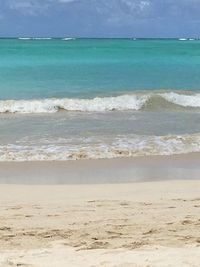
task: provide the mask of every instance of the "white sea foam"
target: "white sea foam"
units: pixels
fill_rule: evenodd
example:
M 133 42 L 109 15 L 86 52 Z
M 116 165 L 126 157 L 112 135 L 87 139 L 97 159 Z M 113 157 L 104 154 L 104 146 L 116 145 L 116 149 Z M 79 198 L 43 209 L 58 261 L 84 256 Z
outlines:
M 50 40 L 53 38 L 49 37 L 21 37 L 17 39 L 21 40 Z
M 171 93 L 164 93 L 159 95 L 169 102 L 185 107 L 200 107 L 200 94 L 187 95 L 175 93 L 173 92 L 169 92 Z
M 124 95 L 120 96 L 114 97 L 109 97 L 89 99 L 70 99 L 66 98 L 60 99 L 29 100 L 10 100 L 0 101 L 0 113 L 7 113 L 5 112 L 12 113 L 52 113 L 56 112 L 60 109 L 63 109 L 67 111 L 87 111 L 91 112 L 94 111 L 98 112 L 116 110 L 137 110 L 141 109 L 144 104 L 145 104 L 149 97 L 148 95 L 139 96 L 135 95 Z
M 173 92 L 159 93 L 155 93 L 140 94 L 124 95 L 113 97 L 98 97 L 91 99 L 72 99 L 68 98 L 54 99 L 28 100 L 0 100 L 0 113 L 54 113 L 60 110 L 72 111 L 89 112 L 101 112 L 119 110 L 117 111 L 136 110 L 142 110 L 145 106 L 148 107 L 148 103 L 153 99 L 158 98 L 158 100 L 161 98 L 169 103 L 180 106 L 184 108 L 200 108 L 200 94 L 182 94 Z M 152 105 L 151 103 L 151 108 L 156 108 L 160 101 L 156 101 Z M 169 108 L 171 107 L 169 104 Z
M 173 135 L 165 136 L 123 136 L 115 138 L 111 143 L 101 142 L 78 144 L 75 145 L 68 142 L 64 145 L 57 142 L 39 146 L 40 145 L 8 145 L 0 146 L 0 161 L 58 161 L 69 160 L 92 159 L 110 158 L 127 157 L 154 155 L 166 155 L 181 154 L 195 152 L 200 152 L 200 134 L 190 134 L 192 135 L 172 136 Z
M 30 40 L 32 38 L 28 37 L 21 37 L 17 39 L 21 40 Z
M 66 41 L 74 40 L 76 39 L 71 37 L 67 37 L 62 39 L 64 41 Z
M 34 37 L 31 39 L 36 40 L 51 40 L 53 38 L 49 37 Z

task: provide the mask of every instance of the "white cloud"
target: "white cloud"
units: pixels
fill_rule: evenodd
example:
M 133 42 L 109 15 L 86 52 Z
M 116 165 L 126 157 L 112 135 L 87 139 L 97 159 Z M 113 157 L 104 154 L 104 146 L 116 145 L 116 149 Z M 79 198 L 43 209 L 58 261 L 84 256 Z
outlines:
M 40 13 L 49 8 L 52 6 L 63 4 L 67 4 L 78 1 L 80 0 L 6 0 L 6 5 L 9 9 L 18 11 L 26 14 L 33 15 Z M 0 1 L 1 3 L 1 0 Z
M 97 11 L 104 19 L 105 24 L 116 26 L 127 25 L 127 26 L 132 25 L 133 25 L 134 21 L 141 19 L 139 20 L 141 20 L 147 17 L 152 16 L 152 5 L 150 0 L 109 0 L 105 1 L 91 0 L 91 2 L 95 2 L 95 7 Z
M 34 15 L 41 12 L 42 10 L 46 9 L 50 6 L 51 2 L 52 1 L 46 0 L 41 1 L 39 0 L 34 0 L 36 1 L 30 0 L 17 0 L 19 1 L 13 0 L 7 0 L 7 5 L 9 9 L 19 11 L 25 14 L 32 15 Z
M 148 1 L 141 1 L 139 5 L 140 9 L 143 10 L 149 7 L 150 6 L 150 2 Z
M 198 0 L 154 0 L 0 0 L 0 4 L 4 4 L 8 9 L 17 11 L 25 15 L 47 14 L 49 9 L 54 9 L 59 10 L 63 13 L 64 8 L 68 8 L 73 2 L 74 4 L 73 9 L 76 10 L 76 5 L 83 12 L 83 16 L 87 14 L 88 10 L 93 10 L 97 15 L 101 16 L 106 21 L 118 23 L 132 23 L 133 19 L 154 18 L 158 17 L 162 18 L 175 17 L 180 17 L 183 15 L 187 16 L 198 12 L 200 8 L 200 1 Z

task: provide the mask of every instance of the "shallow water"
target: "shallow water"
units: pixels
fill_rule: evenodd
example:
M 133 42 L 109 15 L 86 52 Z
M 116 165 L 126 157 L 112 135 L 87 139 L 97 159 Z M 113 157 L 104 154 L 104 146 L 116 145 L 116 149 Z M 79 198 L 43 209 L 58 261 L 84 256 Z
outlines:
M 113 158 L 123 156 L 154 155 L 161 155 L 178 154 L 190 152 L 200 151 L 200 116 L 199 112 L 192 111 L 188 112 L 181 111 L 177 112 L 156 112 L 142 111 L 144 112 L 130 111 L 117 112 L 112 112 L 91 113 L 71 112 L 62 112 L 54 114 L 31 114 L 27 115 L 17 114 L 5 114 L 0 116 L 0 137 L 1 141 L 0 152 L 0 160 L 4 161 L 11 160 L 63 160 L 89 158 Z

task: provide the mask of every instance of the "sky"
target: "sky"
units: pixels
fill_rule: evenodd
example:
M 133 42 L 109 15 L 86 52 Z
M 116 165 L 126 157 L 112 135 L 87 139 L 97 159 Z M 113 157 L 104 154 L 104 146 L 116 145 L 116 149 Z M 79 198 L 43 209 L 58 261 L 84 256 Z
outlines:
M 200 37 L 200 0 L 0 0 L 0 37 L 46 37 L 50 36 L 55 37 Z

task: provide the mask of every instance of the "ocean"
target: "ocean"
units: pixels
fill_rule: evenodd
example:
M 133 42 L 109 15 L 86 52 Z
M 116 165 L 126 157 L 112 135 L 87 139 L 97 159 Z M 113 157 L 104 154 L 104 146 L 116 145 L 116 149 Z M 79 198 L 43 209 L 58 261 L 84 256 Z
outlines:
M 63 38 L 58 39 L 50 38 L 20 38 L 16 39 L 0 39 L 0 161 L 48 161 L 89 159 L 180 154 L 194 152 L 200 152 L 200 40 L 188 39 L 85 39 Z

